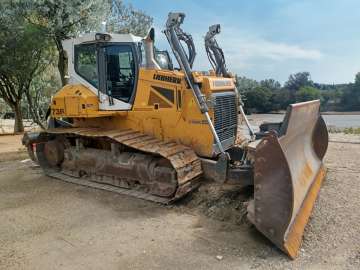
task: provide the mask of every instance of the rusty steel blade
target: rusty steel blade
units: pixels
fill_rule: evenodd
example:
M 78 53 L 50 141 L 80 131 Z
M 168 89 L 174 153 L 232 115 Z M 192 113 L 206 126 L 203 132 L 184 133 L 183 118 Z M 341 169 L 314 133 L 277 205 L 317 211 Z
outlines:
M 255 157 L 254 182 L 254 200 L 249 204 L 248 216 L 256 228 L 292 258 L 296 258 L 301 242 L 303 233 L 314 204 L 322 182 L 325 176 L 325 169 L 322 161 L 328 147 L 328 135 L 325 123 L 319 113 L 320 101 L 314 100 L 290 105 L 278 134 L 272 131 L 260 141 L 256 148 Z

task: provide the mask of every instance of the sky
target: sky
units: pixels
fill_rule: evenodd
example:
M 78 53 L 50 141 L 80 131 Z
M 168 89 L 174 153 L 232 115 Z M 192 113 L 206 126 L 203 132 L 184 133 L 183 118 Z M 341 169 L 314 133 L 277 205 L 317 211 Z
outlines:
M 272 78 L 284 83 L 288 78 L 290 74 L 303 71 L 309 71 L 313 81 L 321 83 L 344 83 L 353 82 L 356 73 L 360 71 L 360 0 L 247 0 L 209 0 L 205 1 L 175 0 L 125 0 L 124 3 L 131 3 L 135 8 L 143 11 L 154 18 L 154 26 L 156 30 L 156 46 L 161 49 L 169 49 L 165 36 L 161 32 L 164 28 L 168 12 L 184 12 L 186 16 L 182 29 L 193 36 L 197 53 L 194 66 L 194 70 L 210 70 L 210 65 L 205 53 L 203 38 L 211 24 L 221 24 L 221 32 L 217 37 L 217 41 L 224 51 L 228 69 L 233 73 L 258 80 Z

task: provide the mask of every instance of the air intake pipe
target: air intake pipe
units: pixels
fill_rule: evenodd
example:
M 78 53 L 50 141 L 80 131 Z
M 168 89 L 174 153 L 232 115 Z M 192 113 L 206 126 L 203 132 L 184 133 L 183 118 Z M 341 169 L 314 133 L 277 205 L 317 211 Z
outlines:
M 144 49 L 145 53 L 145 67 L 149 69 L 161 69 L 159 65 L 156 61 L 154 55 L 154 46 L 155 32 L 154 28 L 151 28 L 149 32 L 145 38 L 143 40 Z

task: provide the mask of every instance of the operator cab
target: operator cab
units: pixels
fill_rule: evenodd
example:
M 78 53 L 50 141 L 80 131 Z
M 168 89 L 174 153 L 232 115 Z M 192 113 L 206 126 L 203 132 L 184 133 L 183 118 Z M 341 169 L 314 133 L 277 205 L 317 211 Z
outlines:
M 137 73 L 136 57 L 136 53 L 133 49 L 133 46 L 129 44 L 107 44 L 95 43 L 93 44 L 79 44 L 74 47 L 75 57 L 74 61 L 76 73 L 103 93 L 113 98 L 129 103 L 134 91 L 135 81 L 135 77 Z M 98 61 L 102 59 L 105 61 Z
M 64 41 L 63 45 L 68 55 L 68 61 L 69 83 L 75 84 L 80 83 L 86 86 L 96 94 L 99 98 L 101 110 L 130 110 L 134 100 L 139 68 L 146 65 L 146 54 L 145 49 L 146 45 L 144 39 L 130 34 L 121 34 L 94 33 L 90 34 L 86 34 L 78 38 Z M 170 57 L 167 51 L 158 51 L 153 49 L 155 66 L 159 69 L 173 69 Z M 153 36 L 151 41 L 153 43 Z

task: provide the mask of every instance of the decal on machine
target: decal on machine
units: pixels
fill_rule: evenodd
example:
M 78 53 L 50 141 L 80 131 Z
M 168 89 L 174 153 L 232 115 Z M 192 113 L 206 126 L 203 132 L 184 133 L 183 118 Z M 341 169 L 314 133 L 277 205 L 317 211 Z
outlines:
M 215 87 L 219 87 L 232 86 L 232 84 L 231 80 L 214 80 L 213 82 L 213 86 Z
M 168 82 L 172 83 L 179 84 L 181 83 L 181 79 L 176 77 L 162 75 L 158 74 L 154 74 L 153 77 L 154 80 L 156 80 Z
M 55 115 L 61 115 L 65 113 L 64 109 L 60 108 L 61 109 L 52 109 L 52 114 Z
M 195 119 L 192 119 L 188 120 L 188 123 L 190 124 L 194 124 L 207 125 L 208 124 L 207 120 L 199 120 Z

